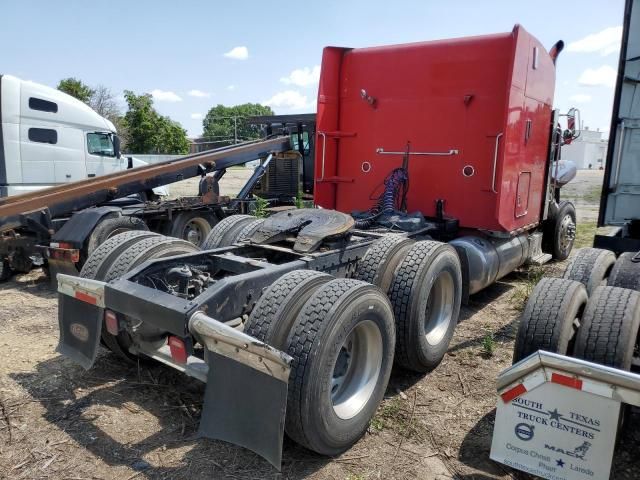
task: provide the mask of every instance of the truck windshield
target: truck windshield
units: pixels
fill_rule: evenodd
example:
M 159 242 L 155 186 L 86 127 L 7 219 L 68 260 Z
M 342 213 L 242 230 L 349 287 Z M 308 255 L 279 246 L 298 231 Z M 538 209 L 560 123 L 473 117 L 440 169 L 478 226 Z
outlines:
M 107 133 L 88 133 L 87 135 L 88 153 L 90 154 L 115 157 L 115 152 L 113 142 L 112 135 Z

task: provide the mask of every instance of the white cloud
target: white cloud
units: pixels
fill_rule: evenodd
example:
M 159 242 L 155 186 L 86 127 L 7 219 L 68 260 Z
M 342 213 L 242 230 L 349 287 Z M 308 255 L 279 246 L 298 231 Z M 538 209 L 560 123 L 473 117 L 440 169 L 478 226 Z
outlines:
M 320 66 L 316 64 L 313 68 L 305 67 L 302 69 L 296 69 L 291 72 L 288 77 L 283 77 L 279 80 L 286 85 L 294 85 L 304 87 L 317 84 L 319 82 L 320 72 Z
M 182 101 L 182 98 L 172 91 L 165 91 L 158 89 L 156 89 L 151 92 L 153 99 L 159 101 L 174 102 L 178 102 Z
M 604 65 L 596 69 L 588 68 L 582 73 L 578 81 L 580 85 L 591 86 L 599 86 L 614 87 L 615 85 L 617 73 L 615 69 L 608 65 Z
M 300 93 L 300 92 L 292 90 L 285 90 L 287 91 L 278 92 L 269 99 L 262 102 L 263 105 L 279 108 L 298 110 L 308 108 L 312 108 L 313 106 L 308 100 L 307 96 Z
M 249 57 L 249 53 L 247 47 L 243 46 L 238 46 L 233 48 L 228 52 L 227 51 L 224 55 L 225 57 L 230 58 L 241 60 L 245 60 Z
M 620 47 L 622 35 L 622 26 L 617 26 L 615 27 L 610 27 L 596 33 L 588 35 L 581 39 L 570 43 L 567 47 L 567 51 L 572 52 L 577 52 L 590 53 L 597 52 L 604 56 L 617 52 Z
M 576 94 L 569 97 L 569 100 L 578 103 L 587 103 L 591 101 L 592 100 L 592 96 L 587 94 Z
M 226 87 L 228 91 L 234 91 L 236 89 L 236 85 L 232 85 L 234 84 L 230 85 L 229 85 Z
M 189 96 L 201 98 L 209 98 L 211 95 L 211 93 L 202 91 L 197 89 L 193 89 L 188 92 Z
M 199 120 L 203 119 L 203 114 L 201 113 L 191 113 L 190 116 L 190 118 L 195 120 Z

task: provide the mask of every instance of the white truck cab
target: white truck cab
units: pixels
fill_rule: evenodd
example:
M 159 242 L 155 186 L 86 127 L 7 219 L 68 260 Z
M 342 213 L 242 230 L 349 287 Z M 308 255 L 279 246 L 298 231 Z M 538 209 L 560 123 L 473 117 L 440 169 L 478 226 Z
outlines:
M 120 156 L 118 136 L 113 123 L 101 116 L 81 101 L 56 89 L 7 75 L 0 75 L 0 198 L 59 184 L 77 181 L 125 169 L 129 160 Z

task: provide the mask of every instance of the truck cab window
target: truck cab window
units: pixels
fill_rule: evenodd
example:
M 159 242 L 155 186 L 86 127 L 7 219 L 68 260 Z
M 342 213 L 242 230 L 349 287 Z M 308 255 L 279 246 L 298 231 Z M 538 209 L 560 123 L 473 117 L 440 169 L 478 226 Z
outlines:
M 112 135 L 105 133 L 89 133 L 87 136 L 88 154 L 115 157 L 115 151 L 113 143 Z
M 58 105 L 56 103 L 46 100 L 34 97 L 29 97 L 29 108 L 35 110 L 53 113 L 57 113 L 58 109 Z

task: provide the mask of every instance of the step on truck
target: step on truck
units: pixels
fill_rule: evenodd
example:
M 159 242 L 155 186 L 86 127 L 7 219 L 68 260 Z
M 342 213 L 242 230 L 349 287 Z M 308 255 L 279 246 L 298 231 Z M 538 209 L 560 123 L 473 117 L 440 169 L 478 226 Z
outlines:
M 568 258 L 576 230 L 574 205 L 560 200 L 559 148 L 575 136 L 575 112 L 562 116 L 552 107 L 557 57 L 564 45 L 559 41 L 549 51 L 518 24 L 510 33 L 362 49 L 327 47 L 323 53 L 316 118 L 314 203 L 318 208 L 287 210 L 263 219 L 233 214 L 214 227 L 198 252 L 186 252 L 167 237 L 136 232 L 117 235 L 94 250 L 78 276 L 58 275 L 60 351 L 86 368 L 93 366 L 100 341 L 125 361 L 148 357 L 207 383 L 199 434 L 250 448 L 279 468 L 284 432 L 301 445 L 326 456 L 346 451 L 364 432 L 383 397 L 393 364 L 421 373 L 435 369 L 445 354 L 456 326 L 463 301 L 523 264 Z
M 607 158 L 602 190 L 598 226 L 607 228 L 608 232 L 594 236 L 594 247 L 578 249 L 568 262 L 561 278 L 542 278 L 531 293 L 520 319 L 514 351 L 514 366 L 502 373 L 498 380 L 498 415 L 492 450 L 493 459 L 546 478 L 580 479 L 609 477 L 617 429 L 623 418 L 621 404 L 640 406 L 640 183 L 640 161 L 634 148 L 640 125 L 640 108 L 637 103 L 640 49 L 640 1 L 628 0 L 625 7 L 624 23 Z M 547 402 L 538 417 L 548 423 L 554 419 L 556 428 L 536 427 L 537 437 L 544 444 L 557 446 L 552 463 L 526 454 L 536 442 L 531 441 L 532 422 L 526 420 L 519 428 L 531 433 L 510 434 L 511 449 L 506 448 L 506 425 L 513 427 L 518 410 L 529 401 L 540 404 L 545 397 Z M 581 431 L 586 432 L 592 451 L 589 457 L 575 458 L 576 436 L 563 434 L 576 426 L 571 411 L 583 418 L 601 418 L 602 431 L 588 424 Z M 548 410 L 564 412 L 565 419 L 549 418 Z

